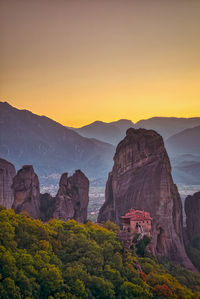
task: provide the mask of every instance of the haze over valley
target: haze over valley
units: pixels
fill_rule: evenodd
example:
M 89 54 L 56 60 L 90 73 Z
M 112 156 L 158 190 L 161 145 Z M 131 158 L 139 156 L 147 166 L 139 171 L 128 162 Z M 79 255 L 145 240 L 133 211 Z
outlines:
M 156 117 L 134 123 L 130 120 L 125 119 L 109 123 L 98 121 L 78 129 L 65 127 L 45 116 L 38 116 L 27 110 L 20 110 L 12 106 L 5 102 L 0 102 L 0 156 L 5 159 L 12 162 L 18 170 L 23 165 L 29 164 L 34 165 L 36 172 L 39 176 L 41 184 L 41 190 L 55 195 L 57 189 L 60 176 L 63 172 L 68 171 L 70 175 L 79 168 L 85 172 L 90 181 L 90 193 L 89 214 L 94 221 L 96 219 L 99 209 L 105 200 L 104 195 L 105 185 L 108 175 L 112 168 L 113 164 L 113 157 L 116 146 L 124 137 L 128 128 L 140 128 L 152 129 L 158 132 L 163 138 L 171 161 L 173 177 L 178 186 L 183 202 L 185 196 L 199 190 L 200 185 L 199 181 L 200 169 L 200 117 L 192 118 L 174 118 Z

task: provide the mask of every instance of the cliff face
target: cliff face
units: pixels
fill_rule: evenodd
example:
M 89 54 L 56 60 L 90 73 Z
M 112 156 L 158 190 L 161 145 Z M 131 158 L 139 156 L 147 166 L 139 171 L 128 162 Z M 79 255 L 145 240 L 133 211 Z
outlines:
M 14 202 L 12 208 L 14 209 L 16 213 L 21 213 L 19 212 L 26 211 L 33 218 L 39 218 L 40 216 L 40 190 L 38 177 L 33 168 L 31 165 L 26 165 L 22 167 L 22 169 L 18 171 L 16 176 L 14 178 L 12 187 L 14 194 Z
M 187 235 L 190 241 L 196 236 L 200 234 L 200 192 L 196 192 L 195 194 L 187 196 L 185 202 L 186 223 L 187 228 L 186 226 Z
M 44 222 L 48 221 L 49 220 L 53 217 L 54 200 L 54 198 L 48 193 L 44 193 L 46 194 L 40 194 L 40 219 Z
M 165 256 L 184 265 L 193 270 L 193 266 L 186 255 L 183 243 L 182 220 L 182 206 L 180 197 L 171 175 L 171 168 L 168 156 L 164 146 L 163 139 L 159 134 L 152 130 L 139 129 L 137 130 L 132 128 L 127 130 L 126 137 L 121 141 L 117 147 L 114 159 L 114 165 L 112 171 L 109 175 L 106 187 L 106 200 L 99 213 L 98 222 L 110 220 L 120 224 L 120 217 L 126 213 L 131 208 L 148 211 L 153 218 L 152 227 L 152 249 L 154 254 L 158 256 Z
M 16 171 L 14 165 L 7 161 L 3 159 L 0 159 L 0 205 L 4 206 L 6 208 L 11 208 L 12 204 L 13 204 L 14 198 L 13 192 L 11 187 L 12 185 L 13 179 L 16 174 Z
M 65 221 L 69 219 L 74 219 L 79 222 L 84 222 L 87 218 L 87 211 L 89 199 L 89 181 L 85 175 L 78 169 L 70 178 L 66 172 L 61 177 L 59 185 L 59 189 L 56 197 L 52 197 L 49 193 L 40 194 L 40 189 L 38 177 L 35 173 L 33 167 L 28 165 L 22 167 L 14 178 L 12 187 L 14 194 L 14 202 L 12 206 L 16 213 L 19 213 L 25 211 L 33 218 L 38 218 L 45 222 L 53 218 L 58 218 Z
M 53 218 L 58 218 L 63 220 L 72 219 L 72 218 L 79 222 L 84 222 L 87 218 L 87 210 L 89 199 L 88 192 L 89 194 L 89 181 L 85 175 L 78 169 L 73 175 L 74 176 L 68 177 L 68 173 L 64 173 L 61 177 L 59 185 L 59 189 L 55 199 L 54 207 Z

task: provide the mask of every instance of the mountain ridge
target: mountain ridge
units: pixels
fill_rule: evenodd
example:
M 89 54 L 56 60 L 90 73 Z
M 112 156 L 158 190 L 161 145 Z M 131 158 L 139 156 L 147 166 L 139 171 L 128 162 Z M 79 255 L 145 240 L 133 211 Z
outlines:
M 53 173 L 63 173 L 67 169 L 71 172 L 80 168 L 84 171 L 91 180 L 94 179 L 100 178 L 106 174 L 112 161 L 112 156 L 115 148 L 111 145 L 96 139 L 91 139 L 80 136 L 78 133 L 71 130 L 45 116 L 39 116 L 27 110 L 23 110 L 17 109 L 6 102 L 0 102 L 0 156 L 5 159 L 11 161 L 16 167 L 18 170 L 22 165 L 29 164 L 33 164 L 40 178 Z
M 109 122 L 97 121 L 92 122 L 92 123 L 79 128 L 71 128 L 76 132 L 77 132 L 81 135 L 88 138 L 96 138 L 101 141 L 110 143 L 114 145 L 118 143 L 119 139 L 123 138 L 127 129 L 134 126 L 133 122 L 131 120 L 121 119 L 117 121 L 116 121 Z
M 199 125 L 192 128 L 187 128 L 182 131 L 178 133 L 173 135 L 165 141 L 168 151 L 172 154 L 174 154 L 178 152 L 180 154 L 199 154 L 200 156 L 200 125 Z
M 200 124 L 200 117 L 182 118 L 184 117 L 162 117 L 156 116 L 147 119 L 143 119 L 133 123 L 132 120 L 125 119 L 121 119 L 116 121 L 108 122 L 99 121 L 95 121 L 87 125 L 77 128 L 69 127 L 73 130 L 79 133 L 80 135 L 91 138 L 93 137 L 105 142 L 111 143 L 116 146 L 120 140 L 122 140 L 125 136 L 126 131 L 129 127 L 133 127 L 137 129 L 142 128 L 148 129 L 152 129 L 156 131 L 161 134 L 164 139 L 165 140 L 174 135 L 188 128 L 192 128 Z

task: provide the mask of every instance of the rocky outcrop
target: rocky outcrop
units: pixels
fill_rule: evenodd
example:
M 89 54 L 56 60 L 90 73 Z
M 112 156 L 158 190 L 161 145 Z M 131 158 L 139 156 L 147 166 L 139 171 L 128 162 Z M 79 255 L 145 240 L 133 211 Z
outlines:
M 76 170 L 72 177 L 68 177 L 68 173 L 64 173 L 61 177 L 59 185 L 59 189 L 56 197 L 52 197 L 49 193 L 40 194 L 40 189 L 38 177 L 34 171 L 33 166 L 29 165 L 26 165 L 21 168 L 13 180 L 12 188 L 14 195 L 14 201 L 12 207 L 16 213 L 27 212 L 30 217 L 40 219 L 45 222 L 53 218 L 57 218 L 65 221 L 69 219 L 74 219 L 79 222 L 84 222 L 87 218 L 87 210 L 89 199 L 89 181 L 85 175 L 80 170 Z
M 38 177 L 36 173 L 34 171 L 33 166 L 29 165 L 24 165 L 22 169 L 18 171 L 16 176 L 14 178 L 12 187 L 14 194 L 14 202 L 12 207 L 15 211 L 17 213 L 21 213 L 19 212 L 25 211 L 33 218 L 39 218 L 40 216 L 40 189 Z
M 13 179 L 16 174 L 16 172 L 15 168 L 13 164 L 3 159 L 0 159 L 0 205 L 4 206 L 6 208 L 11 208 L 12 205 L 14 200 L 13 192 L 11 187 L 12 185 Z
M 182 214 L 182 206 L 180 197 L 171 175 L 171 168 L 169 159 L 161 136 L 153 130 L 137 129 L 131 128 L 127 130 L 126 137 L 118 144 L 114 158 L 114 165 L 112 170 L 109 175 L 106 187 L 106 200 L 100 211 L 98 218 L 98 222 L 109 220 L 113 221 L 120 225 L 120 217 L 126 213 L 131 208 L 148 211 L 153 218 L 152 227 L 152 249 L 154 254 L 159 257 L 164 256 L 172 260 L 180 263 L 190 269 L 194 269 L 185 252 L 183 241 Z
M 200 191 L 192 195 L 187 196 L 185 200 L 185 204 L 186 222 L 186 228 L 187 236 L 190 242 L 191 242 L 194 237 L 198 235 L 200 235 Z
M 89 194 L 89 181 L 85 175 L 79 170 L 75 170 L 77 171 L 69 178 L 67 173 L 64 173 L 61 177 L 59 185 L 59 189 L 55 199 L 54 207 L 53 218 L 58 218 L 63 220 L 74 219 L 79 222 L 84 222 L 87 218 L 87 210 L 89 199 L 88 192 Z
M 44 222 L 48 221 L 49 220 L 53 217 L 54 201 L 55 201 L 54 197 L 53 197 L 48 193 L 44 193 L 46 194 L 40 194 L 40 219 Z

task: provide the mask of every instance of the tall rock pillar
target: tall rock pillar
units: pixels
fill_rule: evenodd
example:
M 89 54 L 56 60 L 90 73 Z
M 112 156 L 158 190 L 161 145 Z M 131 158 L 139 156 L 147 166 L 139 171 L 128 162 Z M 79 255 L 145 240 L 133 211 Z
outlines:
M 105 202 L 100 211 L 98 218 L 99 222 L 107 220 L 111 220 L 120 225 L 120 217 L 126 213 L 131 208 L 148 211 L 153 218 L 152 227 L 152 242 L 155 255 L 160 257 L 164 256 L 185 266 L 190 269 L 194 269 L 185 252 L 183 241 L 182 214 L 182 203 L 177 188 L 172 179 L 170 162 L 166 151 L 164 145 L 163 139 L 159 134 L 152 130 L 130 128 L 127 130 L 126 137 L 118 144 L 114 158 L 114 165 L 112 170 L 109 175 L 106 187 L 106 197 Z
M 17 213 L 24 211 L 28 212 L 29 215 L 33 218 L 39 218 L 40 216 L 40 191 L 39 180 L 37 175 L 34 171 L 33 166 L 29 165 L 25 165 L 18 171 L 16 176 L 14 178 L 12 187 L 14 194 L 14 202 L 12 207 L 15 211 Z
M 13 180 L 14 176 L 15 178 L 16 172 L 15 168 L 13 164 L 3 159 L 0 159 L 0 205 L 4 206 L 6 208 L 11 208 L 12 204 L 13 204 L 14 198 L 12 187 Z

